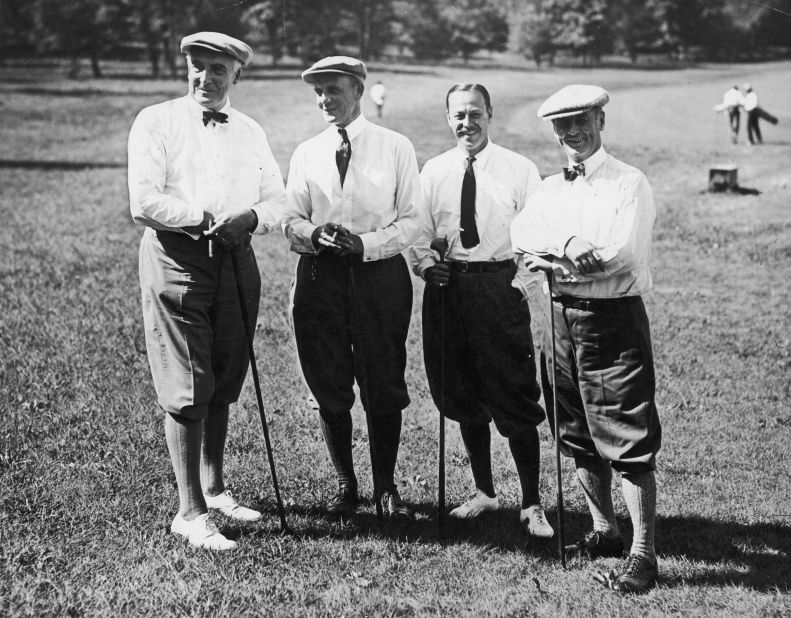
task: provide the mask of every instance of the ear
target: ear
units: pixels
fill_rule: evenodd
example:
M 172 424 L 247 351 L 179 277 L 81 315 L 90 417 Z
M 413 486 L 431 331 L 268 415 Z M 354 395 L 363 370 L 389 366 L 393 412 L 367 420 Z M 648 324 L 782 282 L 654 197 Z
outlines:
M 234 85 L 238 83 L 241 79 L 242 75 L 242 68 L 239 68 L 236 72 L 233 79 L 233 83 Z
M 599 131 L 603 131 L 605 127 L 605 113 L 603 109 L 599 111 Z

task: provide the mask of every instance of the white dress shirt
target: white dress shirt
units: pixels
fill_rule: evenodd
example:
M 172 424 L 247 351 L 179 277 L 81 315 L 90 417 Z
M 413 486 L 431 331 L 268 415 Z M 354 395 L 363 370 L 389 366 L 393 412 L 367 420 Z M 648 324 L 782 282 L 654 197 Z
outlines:
M 415 273 L 421 277 L 425 270 L 436 263 L 436 255 L 430 248 L 431 241 L 438 237 L 447 239 L 449 246 L 446 259 L 457 261 L 500 261 L 514 258 L 510 237 L 510 225 L 517 213 L 523 208 L 528 197 L 537 189 L 541 182 L 540 174 L 535 164 L 525 157 L 490 142 L 474 158 L 473 167 L 476 183 L 475 216 L 480 243 L 474 247 L 463 248 L 460 237 L 460 210 L 462 185 L 468 153 L 460 148 L 454 148 L 426 162 L 421 173 L 426 215 L 422 232 L 415 244 L 410 250 L 410 260 Z
M 285 202 L 285 194 L 281 172 L 270 149 L 265 133 L 258 123 L 230 106 L 230 101 L 220 111 L 228 115 L 228 123 L 203 125 L 202 115 L 205 109 L 188 96 L 144 108 L 133 122 L 128 142 L 130 209 L 135 222 L 160 230 L 171 230 L 201 224 L 204 210 L 216 215 L 244 208 L 253 208 L 258 218 L 257 233 L 265 233 L 281 221 Z
M 641 171 L 614 158 L 601 148 L 584 162 L 586 174 L 566 182 L 562 173 L 547 177 L 511 225 L 511 234 L 514 251 L 553 256 L 570 272 L 567 276 L 555 276 L 556 288 L 553 292 L 583 298 L 606 298 L 641 295 L 650 290 L 652 283 L 650 265 L 652 229 L 655 218 L 654 200 L 647 179 Z M 581 274 L 564 255 L 565 246 L 574 235 L 588 241 L 597 248 L 605 267 L 604 273 Z
M 723 97 L 722 106 L 724 108 L 737 108 L 743 105 L 744 101 L 741 92 L 736 88 L 732 88 L 725 92 Z
M 750 91 L 745 95 L 743 105 L 744 109 L 748 112 L 754 110 L 758 105 L 758 99 L 757 95 L 754 91 Z
M 317 226 L 332 222 L 340 224 L 361 237 L 364 261 L 385 259 L 398 254 L 415 240 L 422 225 L 422 200 L 417 163 L 413 146 L 406 137 L 391 130 L 369 122 L 361 114 L 346 127 L 352 153 L 343 187 L 335 161 L 335 153 L 341 139 L 336 126 L 331 125 L 324 131 L 299 145 L 292 155 L 287 184 L 287 202 L 283 228 L 293 251 L 303 254 L 312 254 L 316 252 L 310 237 Z

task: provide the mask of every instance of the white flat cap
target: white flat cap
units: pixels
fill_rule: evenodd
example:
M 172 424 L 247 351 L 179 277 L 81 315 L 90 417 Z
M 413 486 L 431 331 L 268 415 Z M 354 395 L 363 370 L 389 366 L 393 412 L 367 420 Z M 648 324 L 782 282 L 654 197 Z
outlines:
M 564 87 L 552 95 L 542 103 L 537 112 L 538 117 L 549 120 L 583 113 L 591 108 L 604 106 L 609 100 L 609 95 L 603 88 L 596 86 L 575 84 Z
M 219 53 L 223 53 L 241 62 L 244 67 L 249 63 L 253 55 L 253 51 L 247 44 L 240 40 L 218 32 L 210 32 L 200 32 L 185 36 L 181 41 L 180 47 L 181 53 L 187 53 L 190 47 L 201 47 Z
M 302 79 L 308 83 L 314 82 L 316 77 L 322 74 L 334 73 L 337 74 L 345 74 L 364 82 L 367 76 L 367 69 L 365 64 L 361 61 L 355 58 L 347 56 L 330 56 L 319 60 L 301 74 Z

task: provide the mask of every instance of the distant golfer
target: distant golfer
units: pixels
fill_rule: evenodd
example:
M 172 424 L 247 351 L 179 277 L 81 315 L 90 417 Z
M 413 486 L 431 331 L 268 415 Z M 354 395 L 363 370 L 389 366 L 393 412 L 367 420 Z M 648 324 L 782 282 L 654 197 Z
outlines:
M 528 305 L 519 284 L 513 282 L 517 268 L 510 242 L 510 223 L 542 181 L 536 166 L 528 159 L 491 142 L 488 132 L 492 116 L 492 103 L 487 89 L 479 84 L 465 83 L 452 86 L 446 97 L 447 121 L 458 145 L 426 163 L 421 174 L 427 216 L 421 236 L 410 252 L 413 269 L 426 280 L 423 303 L 423 345 L 426 370 L 432 397 L 448 418 L 458 421 L 475 482 L 475 494 L 449 514 L 457 518 L 473 518 L 500 507 L 492 479 L 489 425 L 492 418 L 501 434 L 507 438 L 521 484 L 522 499 L 520 521 L 531 536 L 549 538 L 555 534 L 544 516 L 539 493 L 540 447 L 536 426 L 544 420 L 537 379 Z M 447 263 L 440 263 L 429 245 L 436 237 L 448 240 Z M 446 369 L 442 374 L 443 345 Z
M 737 144 L 740 125 L 741 108 L 744 104 L 744 100 L 741 92 L 738 87 L 735 85 L 724 93 L 722 103 L 715 107 L 715 111 L 722 112 L 726 112 L 728 116 L 732 144 Z
M 386 89 L 381 81 L 377 81 L 371 88 L 369 95 L 376 107 L 378 119 L 383 117 L 383 108 L 386 96 Z
M 217 32 L 200 32 L 183 38 L 180 45 L 187 61 L 188 95 L 143 109 L 131 128 L 128 151 L 130 204 L 133 220 L 146 226 L 140 246 L 139 267 L 146 343 L 155 389 L 165 416 L 165 433 L 179 492 L 180 508 L 170 528 L 173 533 L 186 537 L 192 545 L 214 550 L 233 550 L 237 543 L 224 537 L 208 519 L 208 507 L 243 522 L 261 520 L 261 513 L 239 505 L 223 483 L 223 456 L 228 423 L 229 405 L 238 399 L 249 364 L 246 339 L 230 252 L 236 252 L 251 321 L 256 320 L 261 278 L 249 240 L 252 233 L 266 233 L 280 221 L 286 199 L 281 174 L 260 125 L 231 106 L 228 94 L 253 54 L 248 44 Z
M 763 119 L 774 125 L 778 123 L 778 119 L 764 109 L 759 105 L 758 96 L 750 84 L 744 84 L 745 95 L 743 102 L 743 106 L 747 114 L 747 130 L 749 143 L 752 145 L 763 143 L 759 121 Z
M 330 514 L 349 515 L 359 507 L 358 483 L 353 466 L 351 409 L 355 398 L 353 386 L 356 379 L 368 422 L 375 497 L 385 516 L 406 519 L 412 518 L 412 509 L 402 501 L 394 481 L 403 411 L 410 402 L 404 375 L 406 363 L 406 342 L 412 307 L 412 286 L 409 271 L 401 252 L 417 238 L 421 223 L 421 196 L 417 162 L 413 146 L 406 137 L 370 122 L 361 113 L 360 105 L 367 69 L 361 61 L 344 55 L 321 59 L 302 73 L 302 79 L 312 87 L 316 102 L 329 126 L 326 130 L 298 146 L 291 159 L 287 185 L 287 205 L 283 228 L 293 251 L 300 254 L 293 291 L 293 323 L 299 360 L 307 385 L 318 403 L 323 434 L 338 477 L 338 491 L 325 505 Z
M 651 289 L 650 261 L 652 229 L 655 213 L 652 191 L 643 173 L 609 155 L 602 146 L 601 133 L 605 126 L 604 106 L 610 95 L 597 86 L 575 85 L 563 88 L 540 105 L 538 116 L 552 121 L 555 136 L 569 160 L 562 173 L 547 177 L 512 224 L 513 249 L 524 253 L 528 268 L 554 271 L 553 302 L 558 365 L 553 373 L 543 351 L 552 349 L 549 337 L 542 347 L 542 376 L 552 381 L 556 372 L 560 445 L 565 455 L 574 457 L 578 478 L 593 517 L 593 531 L 571 549 L 591 557 L 621 556 L 624 549 L 611 498 L 612 468 L 621 473 L 623 495 L 635 530 L 629 557 L 609 583 L 618 592 L 635 592 L 653 585 L 657 575 L 654 529 L 656 507 L 655 458 L 661 443 L 660 422 L 654 401 L 655 381 L 649 325 L 641 296 Z M 551 388 L 545 381 L 544 398 L 553 396 Z

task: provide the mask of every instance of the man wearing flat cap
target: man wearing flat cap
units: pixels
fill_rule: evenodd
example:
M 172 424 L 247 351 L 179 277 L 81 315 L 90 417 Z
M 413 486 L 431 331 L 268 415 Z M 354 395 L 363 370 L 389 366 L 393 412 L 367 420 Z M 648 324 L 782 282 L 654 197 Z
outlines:
M 636 592 L 652 586 L 658 574 L 653 532 L 656 507 L 655 458 L 661 444 L 661 427 L 654 400 L 655 380 L 649 325 L 641 296 L 651 289 L 650 254 L 655 208 L 651 189 L 643 172 L 612 157 L 602 147 L 601 133 L 605 125 L 604 105 L 610 100 L 607 92 L 596 86 L 574 85 L 565 87 L 547 99 L 538 110 L 539 117 L 551 120 L 554 133 L 569 162 L 562 172 L 546 178 L 511 225 L 513 250 L 524 254 L 528 268 L 549 272 L 555 325 L 556 367 L 551 367 L 542 351 L 542 373 L 547 410 L 552 411 L 552 381 L 557 387 L 558 440 L 563 453 L 574 458 L 578 478 L 593 518 L 593 530 L 568 550 L 592 558 L 621 556 L 624 550 L 611 498 L 612 469 L 622 474 L 622 491 L 635 532 L 627 561 L 609 577 L 610 586 L 619 593 Z M 548 333 L 542 350 L 551 350 L 552 334 Z
M 413 146 L 406 137 L 370 122 L 361 114 L 360 102 L 367 73 L 364 63 L 345 55 L 323 58 L 301 74 L 311 87 L 328 129 L 299 145 L 291 158 L 287 187 L 287 204 L 283 228 L 293 250 L 300 255 L 293 290 L 293 322 L 300 365 L 308 387 L 318 403 L 322 430 L 338 479 L 338 491 L 326 504 L 329 514 L 349 515 L 355 512 L 359 503 L 358 484 L 353 465 L 351 409 L 355 400 L 353 385 L 357 381 L 367 420 L 376 509 L 391 518 L 411 519 L 413 510 L 401 500 L 394 481 L 403 410 L 410 403 L 405 380 L 406 350 L 405 346 L 412 306 L 412 287 L 409 271 L 401 253 L 418 235 L 421 222 L 421 197 L 417 163 Z
M 517 268 L 510 242 L 510 222 L 523 207 L 527 198 L 542 182 L 535 163 L 492 142 L 488 134 L 493 110 L 490 95 L 482 84 L 462 83 L 452 86 L 445 97 L 447 120 L 457 146 L 426 162 L 421 173 L 426 214 L 423 231 L 410 252 L 413 270 L 426 281 L 422 314 L 424 361 L 432 397 L 447 417 L 458 422 L 476 487 L 472 497 L 449 513 L 456 518 L 473 518 L 500 507 L 492 478 L 490 421 L 508 441 L 521 485 L 520 523 L 531 537 L 550 538 L 555 534 L 544 516 L 539 493 L 540 445 L 537 427 L 544 419 L 537 379 L 529 311 L 520 280 L 515 281 Z M 435 247 L 445 248 L 443 256 L 433 251 Z
M 240 505 L 226 488 L 223 477 L 223 458 L 230 405 L 238 399 L 249 364 L 245 330 L 236 286 L 237 276 L 246 293 L 248 314 L 254 328 L 260 294 L 260 275 L 250 241 L 251 234 L 269 232 L 281 220 L 285 199 L 282 177 L 261 126 L 231 106 L 228 93 L 240 78 L 242 67 L 250 61 L 253 51 L 243 42 L 217 32 L 201 32 L 184 37 L 180 50 L 186 55 L 188 95 L 143 109 L 132 126 L 128 144 L 130 208 L 134 220 L 145 227 L 140 247 L 139 264 L 146 346 L 159 405 L 165 411 L 165 435 L 178 487 L 180 507 L 170 531 L 187 539 L 191 545 L 212 550 L 233 550 L 237 543 L 223 536 L 208 518 L 208 509 L 215 509 L 233 519 L 245 522 L 261 520 L 261 513 Z

